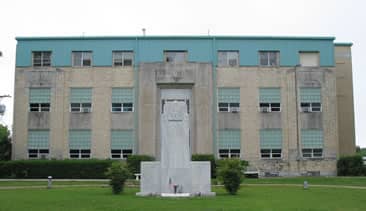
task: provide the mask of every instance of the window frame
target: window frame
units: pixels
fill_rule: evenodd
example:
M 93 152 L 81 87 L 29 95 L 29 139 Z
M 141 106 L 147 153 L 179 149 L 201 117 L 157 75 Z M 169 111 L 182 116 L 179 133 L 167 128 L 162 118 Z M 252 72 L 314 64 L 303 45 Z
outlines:
M 259 50 L 258 53 L 259 61 L 258 63 L 260 67 L 279 67 L 280 65 L 280 51 L 278 50 Z M 261 57 L 262 53 L 265 53 L 267 58 L 267 64 L 262 64 L 261 61 L 262 61 Z M 274 65 L 271 64 L 271 53 L 275 53 L 276 57 L 276 64 Z
M 283 157 L 282 149 L 277 149 L 273 148 L 273 149 L 260 149 L 260 153 L 261 159 L 274 159 L 272 160 L 278 159 L 282 159 Z M 279 150 L 279 152 L 274 152 L 274 150 Z M 268 155 L 268 157 L 262 156 L 265 155 L 263 154 Z M 268 152 L 264 152 L 262 151 L 267 151 L 268 150 Z M 275 155 L 280 155 L 278 156 L 273 156 Z
M 133 151 L 133 149 L 111 149 L 110 151 L 111 155 L 110 153 L 110 158 L 116 160 L 124 160 L 128 158 L 128 156 L 130 156 L 134 154 Z M 121 151 L 118 153 L 113 153 L 113 151 Z M 130 153 L 124 152 L 126 151 L 131 151 Z M 118 157 L 113 157 L 117 155 L 118 155 L 120 156 Z
M 116 51 L 112 51 L 112 66 L 115 67 L 133 67 L 134 63 L 134 53 L 133 51 L 123 50 L 114 50 Z M 125 55 L 123 54 L 128 54 L 130 53 L 132 57 L 131 60 L 131 65 L 126 65 L 125 62 Z M 117 53 L 121 53 L 121 57 L 122 61 L 121 65 L 117 65 L 115 64 L 116 54 L 119 54 Z
M 318 113 L 322 112 L 322 103 L 320 102 L 300 102 L 300 111 L 303 113 Z M 314 106 L 314 104 L 319 104 L 319 106 Z M 320 110 L 315 110 L 314 108 L 318 109 Z M 309 105 L 304 105 L 304 104 L 308 104 Z M 306 109 L 307 108 L 309 109 Z
M 163 53 L 164 63 L 173 64 L 183 64 L 188 62 L 188 51 L 186 50 L 164 50 Z M 167 61 L 169 57 L 168 55 L 169 53 L 173 53 L 175 54 L 182 53 L 184 57 L 184 61 L 177 61 L 174 59 L 171 61 Z M 175 56 L 174 57 L 175 59 Z
M 38 68 L 43 67 L 51 67 L 52 65 L 52 51 L 32 51 L 32 67 Z M 36 54 L 39 53 L 41 54 L 40 63 L 39 65 L 35 65 L 35 54 Z M 49 63 L 46 63 L 45 65 L 45 54 L 49 54 Z
M 241 156 L 241 149 L 233 148 L 223 148 L 221 149 L 222 148 L 218 149 L 218 155 L 219 159 L 234 158 L 240 158 Z M 221 152 L 223 151 L 228 151 L 226 152 Z M 228 155 L 226 156 L 221 156 L 223 155 Z
M 27 151 L 28 159 L 49 159 L 50 155 L 49 150 L 49 148 L 45 148 L 31 149 L 29 147 Z M 42 158 L 42 155 L 46 155 L 45 158 Z M 40 152 L 44 150 L 45 150 L 48 152 Z M 35 152 L 29 152 L 31 151 L 37 151 Z M 31 156 L 31 155 L 35 155 L 36 156 Z
M 50 112 L 50 103 L 29 103 L 29 112 Z
M 93 51 L 72 51 L 72 67 L 92 67 L 93 65 Z M 81 58 L 80 65 L 76 65 L 74 62 L 74 57 L 77 53 L 81 53 L 81 57 L 79 58 Z M 84 60 L 85 54 L 88 54 L 86 53 L 90 53 L 90 65 L 84 65 Z
M 323 148 L 302 148 L 301 152 L 302 156 L 302 158 L 309 159 L 320 159 L 324 158 L 324 152 Z M 320 154 L 321 155 L 315 156 L 316 154 L 317 153 L 319 154 L 319 152 L 314 152 L 316 151 L 314 150 L 320 150 Z M 305 150 L 309 151 L 305 153 L 304 152 Z M 311 155 L 309 156 L 303 156 L 305 155 Z
M 269 103 L 265 102 L 267 103 L 259 103 L 259 112 L 264 113 L 277 112 L 281 112 L 282 110 L 281 103 Z M 265 112 L 263 108 L 267 108 L 269 109 Z M 272 104 L 279 104 L 279 106 L 276 106 Z M 262 105 L 264 104 L 268 104 L 268 106 Z M 277 109 L 278 107 L 278 110 L 273 110 L 273 108 Z
M 91 113 L 92 111 L 92 103 L 74 103 L 70 102 L 70 112 L 73 113 Z
M 77 148 L 79 149 L 70 148 L 69 151 L 69 158 L 72 159 L 91 159 L 92 157 L 91 149 L 85 149 Z M 72 155 L 77 155 L 77 157 L 73 157 Z M 70 152 L 72 151 L 78 151 L 76 152 Z M 84 151 L 90 151 L 88 152 L 82 152 Z M 86 155 L 88 156 L 83 156 Z
M 220 67 L 239 67 L 240 65 L 240 51 L 238 50 L 218 50 L 217 53 L 217 66 Z M 236 65 L 230 65 L 230 60 L 228 58 L 228 53 L 236 53 L 237 55 L 236 61 Z M 221 53 L 225 53 L 226 55 L 226 59 L 225 64 L 222 64 L 218 61 L 220 61 L 220 55 Z

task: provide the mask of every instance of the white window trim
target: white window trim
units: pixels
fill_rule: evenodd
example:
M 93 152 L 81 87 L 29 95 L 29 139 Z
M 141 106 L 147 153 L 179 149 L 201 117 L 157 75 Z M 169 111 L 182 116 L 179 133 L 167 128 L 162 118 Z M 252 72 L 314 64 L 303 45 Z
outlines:
M 217 52 L 217 66 L 220 67 L 239 67 L 240 65 L 240 54 L 239 50 L 218 50 Z M 225 64 L 219 64 L 218 60 L 219 61 L 220 60 L 219 57 L 220 53 L 229 53 L 227 52 L 236 53 L 237 53 L 237 56 L 236 65 L 232 66 L 233 65 L 230 65 L 229 59 L 227 59 Z
M 52 51 L 32 51 L 32 67 L 38 68 L 43 67 L 51 67 L 52 65 Z M 42 65 L 38 66 L 33 65 L 35 64 L 34 61 L 34 53 L 41 53 L 41 62 L 40 64 Z M 44 66 L 44 53 L 50 53 L 50 64 L 46 66 Z
M 228 106 L 226 107 L 219 106 L 220 103 L 225 103 L 227 102 L 223 102 L 219 102 L 217 106 L 217 112 L 230 113 L 240 113 L 240 102 L 239 104 L 238 102 L 239 106 L 235 107 L 237 106 L 230 106 L 230 104 L 233 104 L 231 103 L 226 103 L 228 104 Z M 221 108 L 227 108 L 227 111 L 220 111 L 220 107 Z
M 72 62 L 72 66 L 73 68 L 88 67 L 93 67 L 93 52 L 91 51 L 72 51 L 72 59 L 71 57 Z M 81 53 L 81 65 L 79 66 L 75 66 L 74 61 L 74 53 Z M 91 54 L 90 61 L 90 66 L 85 66 L 83 65 L 84 55 L 85 57 L 84 53 L 89 53 Z
M 261 159 L 266 160 L 274 160 L 278 159 L 279 160 L 283 159 L 283 150 L 281 149 L 260 149 L 260 154 Z M 265 154 L 261 152 L 261 150 L 270 150 L 270 152 L 268 154 L 271 156 L 269 157 L 262 157 L 262 154 Z M 280 157 L 273 157 L 273 154 L 279 154 L 277 153 L 273 153 L 273 150 L 281 150 Z
M 121 111 L 112 111 L 114 110 L 112 109 L 116 107 L 113 107 L 113 102 L 111 106 L 111 110 L 109 110 L 113 113 L 123 113 L 134 112 L 134 108 L 135 106 L 133 102 L 117 102 L 121 104 Z M 123 107 L 124 108 L 123 104 L 128 104 L 126 103 L 131 103 L 132 105 L 132 111 L 124 111 Z
M 303 113 L 319 113 L 323 111 L 322 109 L 323 107 L 321 102 L 315 102 L 309 103 L 311 102 L 300 102 L 300 108 L 299 110 Z M 313 107 L 312 103 L 320 103 L 318 104 L 320 104 L 320 108 L 319 111 L 313 111 Z M 311 105 L 308 107 L 302 107 L 301 104 L 303 103 L 308 103 Z M 305 111 L 307 110 L 304 108 L 308 108 L 310 110 Z
M 29 103 L 29 110 L 27 111 L 32 112 L 51 112 L 51 104 L 49 103 Z M 44 108 L 48 108 L 48 111 L 43 111 L 41 105 L 42 104 L 49 104 L 49 106 L 47 107 L 42 107 Z M 35 107 L 31 107 L 31 104 L 37 104 L 38 111 L 32 111 L 31 108 L 37 108 Z
M 282 107 L 280 102 L 279 105 L 280 103 L 279 110 L 280 111 L 273 111 L 272 108 L 272 104 L 276 104 L 274 103 L 269 103 L 265 102 L 270 105 L 268 107 L 264 106 L 260 106 L 261 103 L 259 103 L 259 112 L 263 113 L 278 112 L 282 112 Z M 268 111 L 266 112 L 263 111 L 265 110 L 261 108 L 268 108 Z
M 280 65 L 280 51 L 274 50 L 259 50 L 258 54 L 259 56 L 259 66 L 264 67 L 279 67 Z M 271 65 L 270 62 L 270 56 L 269 56 L 271 52 L 275 52 L 277 56 L 276 60 L 277 64 L 275 65 Z M 261 64 L 261 60 L 260 55 L 262 53 L 266 53 L 267 55 L 267 65 L 265 65 Z
M 218 155 L 219 159 L 232 158 L 241 158 L 241 152 L 242 152 L 240 148 L 222 148 L 222 149 L 218 149 Z M 228 150 L 228 154 L 227 152 L 228 157 L 221 157 L 221 155 L 220 150 Z M 231 150 L 239 150 L 239 156 L 231 156 L 233 155 L 237 155 L 237 153 L 232 153 Z
M 82 160 L 91 159 L 92 157 L 92 153 L 91 149 L 69 149 L 69 158 L 72 159 L 84 159 Z M 71 153 L 70 151 L 72 150 L 79 150 L 78 157 L 79 158 L 71 157 Z M 89 157 L 85 158 L 84 158 L 80 155 L 85 154 L 87 153 L 81 153 L 81 150 L 90 150 Z
M 73 102 L 70 103 L 69 112 L 74 113 L 91 113 L 92 111 L 92 107 L 93 109 L 92 103 L 89 104 L 91 104 L 90 108 L 88 107 L 84 107 L 81 105 L 85 103 L 71 103 Z M 72 111 L 72 108 L 71 104 L 79 104 L 79 111 Z M 89 111 L 86 111 L 87 110 Z
M 45 149 L 47 148 L 32 149 L 29 149 L 28 147 L 27 156 L 28 154 L 28 159 L 43 159 L 42 156 L 43 155 L 45 155 L 45 159 L 49 159 L 50 157 L 50 152 L 49 148 Z M 30 157 L 30 154 L 33 154 L 28 152 L 30 151 L 28 150 L 37 150 L 37 157 Z M 48 150 L 48 153 L 41 153 L 40 150 Z
M 302 156 L 302 158 L 307 159 L 323 159 L 324 157 L 324 149 L 322 148 L 302 148 L 301 152 Z M 303 150 L 306 149 L 310 149 L 311 151 L 310 155 L 312 156 L 309 157 L 304 157 L 304 155 Z M 322 155 L 320 156 L 314 156 L 314 149 L 321 149 L 322 151 Z
M 117 51 L 112 51 L 112 66 L 115 67 L 133 67 L 134 65 L 134 52 L 132 51 L 126 51 L 120 50 L 122 51 L 115 50 Z M 124 53 L 131 53 L 132 55 L 132 62 L 131 66 L 126 66 L 124 63 Z M 122 66 L 116 66 L 115 63 L 115 53 L 122 53 Z
M 111 149 L 110 152 L 110 159 L 117 160 L 125 160 L 128 158 L 124 158 L 123 155 L 125 155 L 123 152 L 123 150 L 130 150 L 133 152 L 130 154 L 126 154 L 128 155 L 132 155 L 134 154 L 134 150 L 132 149 Z M 116 153 L 112 153 L 112 150 L 121 150 L 121 153 L 119 154 L 120 156 L 120 158 L 113 158 L 112 154 L 118 154 Z

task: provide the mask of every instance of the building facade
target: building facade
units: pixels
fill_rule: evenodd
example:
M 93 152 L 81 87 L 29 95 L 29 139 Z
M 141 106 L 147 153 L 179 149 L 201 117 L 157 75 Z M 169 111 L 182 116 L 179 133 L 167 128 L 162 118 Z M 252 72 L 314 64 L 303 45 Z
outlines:
M 336 160 L 340 155 L 351 154 L 355 151 L 354 119 L 352 81 L 351 43 L 334 43 L 334 37 L 241 37 L 219 36 L 140 36 L 132 37 L 17 37 L 14 104 L 13 159 L 37 159 L 44 158 L 67 159 L 123 159 L 132 154 L 146 154 L 160 157 L 160 116 L 164 111 L 164 103 L 168 101 L 186 101 L 190 120 L 190 150 L 192 154 L 214 154 L 217 158 L 238 157 L 246 160 L 263 175 L 296 175 L 311 174 L 336 175 Z

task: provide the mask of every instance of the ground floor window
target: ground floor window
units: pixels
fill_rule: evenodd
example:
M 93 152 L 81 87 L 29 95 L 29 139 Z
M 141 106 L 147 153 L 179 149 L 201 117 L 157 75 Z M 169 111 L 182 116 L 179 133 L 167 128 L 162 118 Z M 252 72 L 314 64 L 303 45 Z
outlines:
M 91 150 L 89 149 L 70 149 L 70 158 L 79 159 L 86 158 L 90 158 L 91 156 Z
M 240 149 L 219 149 L 219 158 L 239 158 L 240 156 Z
M 48 159 L 49 155 L 49 149 L 28 149 L 28 158 L 33 159 Z
M 323 155 L 323 149 L 319 148 L 306 148 L 302 149 L 302 154 L 304 158 L 321 158 Z
M 85 113 L 91 112 L 91 103 L 71 103 L 70 106 L 71 106 L 70 108 L 71 112 L 87 112 Z
M 275 158 L 273 159 L 277 158 L 281 158 L 282 156 L 282 149 L 261 149 L 261 158 L 266 158 L 270 159 Z
M 114 159 L 125 159 L 129 156 L 133 154 L 133 150 L 131 149 L 111 149 L 111 158 Z

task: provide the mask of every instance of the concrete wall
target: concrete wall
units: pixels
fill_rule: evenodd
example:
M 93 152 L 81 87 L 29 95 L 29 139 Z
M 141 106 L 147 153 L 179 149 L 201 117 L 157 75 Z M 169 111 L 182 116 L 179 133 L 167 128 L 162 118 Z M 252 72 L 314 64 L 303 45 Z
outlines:
M 335 46 L 336 73 L 337 93 L 338 118 L 339 138 L 339 151 L 340 155 L 351 155 L 355 153 L 355 131 L 354 108 L 353 88 L 352 69 L 352 65 L 351 46 Z
M 120 113 L 116 114 L 111 112 L 111 95 L 112 87 L 134 87 L 133 68 L 97 67 L 92 68 L 44 68 L 40 69 L 26 68 L 16 68 L 15 77 L 15 87 L 14 122 L 13 159 L 27 159 L 27 137 L 28 129 L 50 129 L 50 154 L 51 158 L 63 159 L 69 158 L 68 137 L 68 131 L 71 129 L 90 129 L 92 132 L 92 158 L 110 158 L 110 133 L 111 129 L 133 129 L 133 113 Z M 91 87 L 93 91 L 92 104 L 92 113 L 73 113 L 69 112 L 70 106 L 69 101 L 70 87 Z M 51 112 L 28 112 L 28 99 L 30 87 L 47 87 L 51 88 Z
M 202 63 L 170 64 L 158 62 L 156 63 L 141 63 L 139 71 L 139 131 L 139 153 L 153 155 L 158 158 L 160 154 L 160 90 L 165 88 L 174 89 L 192 89 L 191 110 L 191 149 L 192 153 L 212 153 L 212 129 L 211 125 L 212 119 L 212 69 L 210 64 Z

